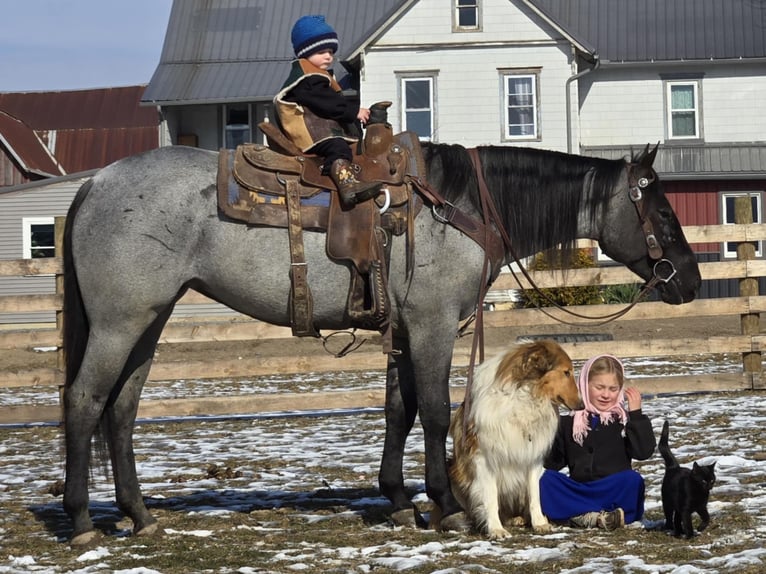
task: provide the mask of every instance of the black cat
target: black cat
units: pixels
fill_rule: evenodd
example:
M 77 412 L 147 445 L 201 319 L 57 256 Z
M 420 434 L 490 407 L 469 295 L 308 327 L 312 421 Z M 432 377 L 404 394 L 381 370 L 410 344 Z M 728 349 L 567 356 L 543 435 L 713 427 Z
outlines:
M 665 420 L 658 446 L 664 460 L 666 469 L 661 489 L 663 509 L 665 516 L 665 530 L 674 530 L 675 537 L 682 534 L 687 538 L 691 538 L 694 533 L 692 522 L 692 513 L 696 512 L 702 519 L 698 529 L 701 533 L 708 525 L 710 517 L 707 508 L 709 494 L 715 482 L 715 463 L 708 465 L 700 465 L 695 462 L 692 469 L 681 467 L 670 450 L 668 441 L 669 425 Z

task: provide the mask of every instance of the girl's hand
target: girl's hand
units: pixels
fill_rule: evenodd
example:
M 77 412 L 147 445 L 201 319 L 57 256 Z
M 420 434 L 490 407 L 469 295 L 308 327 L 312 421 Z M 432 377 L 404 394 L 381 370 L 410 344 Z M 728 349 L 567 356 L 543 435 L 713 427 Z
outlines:
M 357 119 L 361 121 L 365 125 L 369 119 L 370 114 L 370 110 L 366 108 L 360 107 L 357 115 Z
M 634 387 L 627 387 L 625 390 L 625 394 L 628 404 L 628 410 L 631 411 L 637 410 L 641 408 L 642 400 L 641 395 L 638 389 Z

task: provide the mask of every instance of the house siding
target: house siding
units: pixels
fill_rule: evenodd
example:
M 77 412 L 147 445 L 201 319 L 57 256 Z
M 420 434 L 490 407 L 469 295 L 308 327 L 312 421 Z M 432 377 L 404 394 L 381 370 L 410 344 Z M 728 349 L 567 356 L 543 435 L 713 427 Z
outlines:
M 472 146 L 506 143 L 564 151 L 567 147 L 565 83 L 572 73 L 567 46 L 541 21 L 533 22 L 530 15 L 515 3 L 495 1 L 483 3 L 482 32 L 452 32 L 451 3 L 428 0 L 416 4 L 387 32 L 371 46 L 365 56 L 365 71 L 362 75 L 361 94 L 363 105 L 369 105 L 375 101 L 390 100 L 395 102 L 389 111 L 389 120 L 397 131 L 402 129 L 401 97 L 398 84 L 398 74 L 422 73 L 436 76 L 435 94 L 434 141 Z M 500 70 L 539 69 L 539 139 L 526 139 L 509 142 L 503 140 L 504 122 Z M 437 50 L 428 48 L 436 45 L 441 47 Z
M 0 193 L 0 259 L 19 259 L 23 257 L 23 219 L 31 217 L 48 217 L 65 216 L 75 193 L 87 178 L 84 178 L 17 191 Z M 43 294 L 55 293 L 55 278 L 51 276 L 30 276 L 28 277 L 0 277 L 0 296 Z M 55 314 L 51 312 L 37 312 L 33 313 L 0 313 L 0 323 L 26 323 L 51 322 L 55 320 Z
M 664 83 L 661 75 L 685 72 L 699 72 L 701 80 L 701 132 L 705 143 L 763 141 L 766 133 L 766 104 L 762 95 L 766 89 L 766 75 L 754 66 L 738 65 L 725 68 L 716 65 L 706 69 L 691 65 L 683 68 L 672 66 L 655 69 L 637 68 L 598 70 L 581 79 L 580 94 L 581 107 L 580 120 L 581 145 L 586 146 L 607 146 L 644 145 L 648 142 L 667 141 L 665 116 Z

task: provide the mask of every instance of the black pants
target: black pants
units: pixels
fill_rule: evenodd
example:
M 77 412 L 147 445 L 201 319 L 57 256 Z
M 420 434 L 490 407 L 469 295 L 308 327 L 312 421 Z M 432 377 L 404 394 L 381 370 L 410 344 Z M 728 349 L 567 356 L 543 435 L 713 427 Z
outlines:
M 348 161 L 352 161 L 353 156 L 348 142 L 341 138 L 331 138 L 314 145 L 309 151 L 324 158 L 322 170 L 324 174 L 327 174 L 333 162 L 339 159 L 344 159 Z

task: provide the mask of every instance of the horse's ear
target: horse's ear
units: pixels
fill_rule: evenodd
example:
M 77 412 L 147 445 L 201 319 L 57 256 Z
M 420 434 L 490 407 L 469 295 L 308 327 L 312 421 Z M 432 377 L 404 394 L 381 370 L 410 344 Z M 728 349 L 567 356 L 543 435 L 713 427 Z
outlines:
M 659 141 L 650 151 L 650 146 L 648 143 L 640 155 L 640 159 L 639 163 L 644 167 L 650 168 L 653 164 L 657 154 L 659 147 Z

